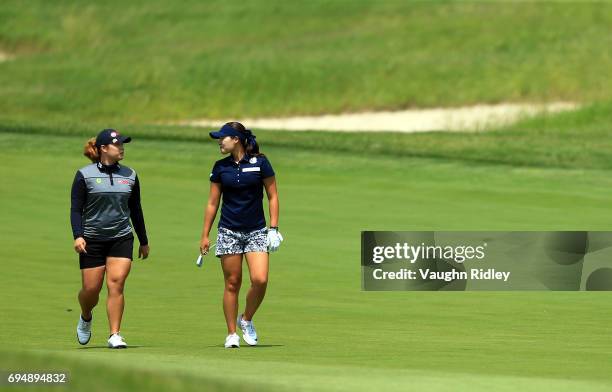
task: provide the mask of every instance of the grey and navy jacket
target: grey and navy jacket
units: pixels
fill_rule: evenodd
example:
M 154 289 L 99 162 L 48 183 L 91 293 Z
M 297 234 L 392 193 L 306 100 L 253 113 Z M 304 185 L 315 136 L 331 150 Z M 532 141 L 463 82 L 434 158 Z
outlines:
M 72 187 L 71 198 L 71 223 L 74 238 L 83 237 L 98 240 L 110 240 L 131 234 L 130 217 L 141 245 L 148 244 L 143 213 L 140 200 L 140 190 L 139 181 L 135 171 L 128 167 L 117 164 L 106 166 L 99 162 L 85 166 L 77 171 Z

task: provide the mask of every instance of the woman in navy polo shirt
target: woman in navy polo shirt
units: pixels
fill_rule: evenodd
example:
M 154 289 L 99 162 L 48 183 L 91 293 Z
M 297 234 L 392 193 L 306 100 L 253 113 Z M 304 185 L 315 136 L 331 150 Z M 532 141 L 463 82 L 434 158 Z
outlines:
M 230 155 L 216 162 L 210 175 L 211 184 L 209 198 L 205 213 L 204 224 L 199 251 L 204 255 L 208 253 L 210 245 L 209 234 L 218 209 L 221 196 L 223 201 L 219 223 L 215 255 L 221 259 L 225 282 L 223 305 L 228 331 L 225 343 L 226 348 L 239 348 L 239 338 L 236 332 L 237 325 L 241 330 L 246 343 L 252 346 L 257 345 L 258 339 L 252 320 L 264 297 L 267 285 L 269 265 L 269 252 L 276 251 L 283 239 L 278 229 L 279 205 L 274 171 L 268 159 L 260 152 L 254 135 L 239 122 L 228 122 L 218 132 L 210 132 L 211 137 L 217 139 L 221 153 Z M 251 284 L 248 294 L 244 313 L 238 316 L 238 295 L 242 280 L 242 262 L 244 254 L 249 268 Z M 267 230 L 263 207 L 263 188 L 265 188 L 269 203 L 270 227 Z

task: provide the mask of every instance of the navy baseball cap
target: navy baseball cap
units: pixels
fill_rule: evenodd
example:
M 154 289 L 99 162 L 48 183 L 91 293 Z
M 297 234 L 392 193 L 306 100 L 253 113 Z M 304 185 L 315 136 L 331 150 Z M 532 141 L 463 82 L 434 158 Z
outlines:
M 118 130 L 112 129 L 103 129 L 98 135 L 96 139 L 96 146 L 99 147 L 102 145 L 105 145 L 119 143 L 128 143 L 131 141 L 131 137 L 121 135 Z
M 244 139 L 245 135 L 232 127 L 230 125 L 224 124 L 219 131 L 214 131 L 209 133 L 209 134 L 212 138 L 217 139 L 223 138 L 227 136 L 233 136 L 241 138 L 239 139 Z

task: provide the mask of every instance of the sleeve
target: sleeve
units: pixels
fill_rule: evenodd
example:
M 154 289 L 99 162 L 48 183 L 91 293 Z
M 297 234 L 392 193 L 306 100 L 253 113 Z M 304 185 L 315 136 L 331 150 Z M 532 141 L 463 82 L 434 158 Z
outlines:
M 81 172 L 77 171 L 72 185 L 71 194 L 71 199 L 70 218 L 74 240 L 75 239 L 84 235 L 83 228 L 83 210 L 86 202 L 87 190 L 84 178 Z
M 221 183 L 220 166 L 218 162 L 217 161 L 214 165 L 210 174 L 210 181 L 213 182 L 217 183 Z
M 275 173 L 272 167 L 272 166 L 267 158 L 263 158 L 265 159 L 262 159 L 261 170 L 261 177 L 264 178 L 271 177 L 275 175 Z
M 147 245 L 148 241 L 145 224 L 144 217 L 141 204 L 140 189 L 139 180 L 137 175 L 135 181 L 130 197 L 128 201 L 128 205 L 130 209 L 130 217 L 132 221 L 133 225 L 139 241 L 140 245 Z

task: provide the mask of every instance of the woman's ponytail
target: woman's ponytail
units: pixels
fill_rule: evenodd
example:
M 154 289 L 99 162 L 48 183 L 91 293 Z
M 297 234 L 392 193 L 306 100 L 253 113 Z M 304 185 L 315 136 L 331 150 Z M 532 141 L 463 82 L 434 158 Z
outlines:
M 256 141 L 256 136 L 252 134 L 252 131 L 246 128 L 244 134 L 245 133 L 246 137 L 245 142 L 245 150 L 247 155 L 251 155 L 256 156 L 261 155 L 259 151 L 259 147 Z
M 91 138 L 85 143 L 84 148 L 83 155 L 90 159 L 93 163 L 95 163 L 99 161 L 100 156 L 99 151 L 95 144 L 96 142 L 96 138 Z
M 238 131 L 245 136 L 241 140 L 242 144 L 245 149 L 245 154 L 253 156 L 261 156 L 265 155 L 259 151 L 259 147 L 256 141 L 256 137 L 251 130 L 245 128 L 241 123 L 237 122 L 230 122 L 225 123 Z

